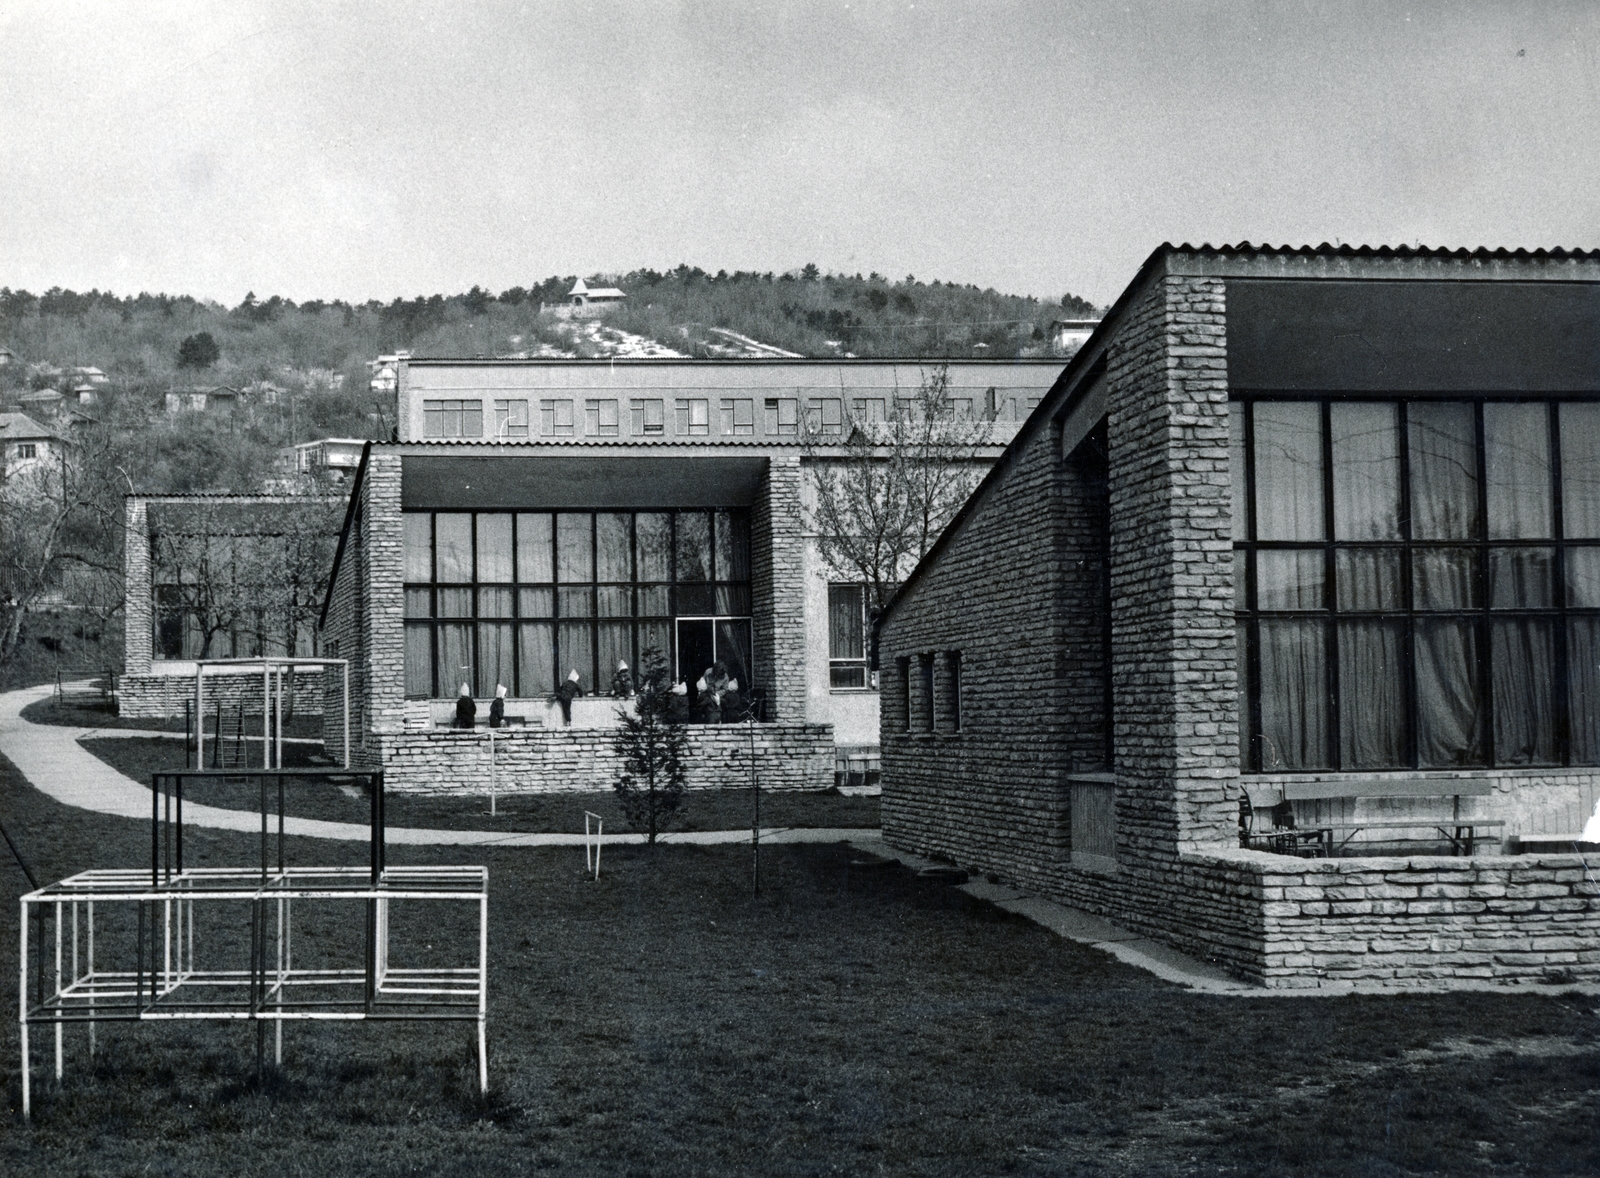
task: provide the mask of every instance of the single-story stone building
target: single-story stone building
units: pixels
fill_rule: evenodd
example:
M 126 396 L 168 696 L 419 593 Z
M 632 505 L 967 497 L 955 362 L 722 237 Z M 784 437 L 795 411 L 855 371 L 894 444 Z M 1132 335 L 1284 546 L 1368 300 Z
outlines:
M 876 758 L 878 687 L 868 670 L 867 621 L 859 585 L 837 583 L 805 530 L 804 474 L 844 442 L 850 422 L 878 422 L 921 392 L 936 363 L 815 360 L 401 360 L 397 362 L 398 440 L 369 446 L 357 471 L 321 625 L 323 655 L 351 660 L 356 760 L 384 768 L 391 789 L 485 790 L 492 771 L 501 790 L 604 789 L 616 776 L 609 731 L 619 704 L 608 696 L 618 663 L 637 669 L 646 649 L 658 649 L 691 691 L 705 667 L 719 661 L 763 707 L 753 735 L 766 787 L 827 787 L 844 753 Z M 950 411 L 985 425 L 967 459 L 985 469 L 1062 370 L 1062 360 L 953 361 L 938 366 Z M 751 732 L 744 727 L 692 725 L 692 785 L 741 784 L 749 779 Z M 507 727 L 494 736 L 449 727 L 461 685 L 476 699 L 480 723 L 498 687 L 507 689 Z M 584 693 L 565 716 L 551 694 L 573 675 Z
M 1600 252 L 1162 246 L 1151 257 L 888 608 L 874 633 L 882 674 L 883 828 L 892 845 L 957 861 L 1128 926 L 1276 988 L 1364 980 L 1399 986 L 1433 978 L 1526 981 L 1600 978 L 1600 888 L 1576 841 L 1600 794 Z

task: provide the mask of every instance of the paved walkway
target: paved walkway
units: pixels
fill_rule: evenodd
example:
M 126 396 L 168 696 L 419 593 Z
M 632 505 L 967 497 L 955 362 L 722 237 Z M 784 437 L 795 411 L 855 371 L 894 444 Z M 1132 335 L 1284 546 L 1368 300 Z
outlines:
M 148 822 L 153 804 L 149 787 L 129 778 L 83 748 L 78 740 L 93 736 L 115 738 L 162 735 L 122 729 L 77 728 L 33 723 L 20 716 L 24 707 L 53 695 L 53 686 L 47 685 L 0 694 L 0 751 L 11 760 L 35 788 L 65 805 Z M 384 833 L 389 845 L 438 845 L 499 847 L 582 846 L 583 834 L 426 829 L 390 826 Z M 260 832 L 260 813 L 185 803 L 184 820 L 187 825 L 252 833 Z M 365 843 L 370 836 L 367 825 L 291 817 L 285 818 L 285 834 Z M 761 840 L 772 843 L 839 842 L 861 835 L 860 829 L 803 828 L 762 828 Z M 662 843 L 724 844 L 750 842 L 749 830 L 698 832 L 673 832 L 658 837 Z M 622 833 L 603 836 L 605 845 L 643 843 L 643 834 Z

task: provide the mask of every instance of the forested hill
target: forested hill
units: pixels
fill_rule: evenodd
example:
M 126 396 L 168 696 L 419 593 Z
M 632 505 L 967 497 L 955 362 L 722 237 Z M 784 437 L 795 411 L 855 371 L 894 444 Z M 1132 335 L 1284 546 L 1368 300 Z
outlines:
M 182 295 L 0 289 L 0 343 L 17 357 L 0 369 L 0 406 L 44 416 L 43 406 L 24 395 L 55 387 L 71 401 L 75 367 L 98 367 L 110 378 L 94 405 L 80 408 L 123 439 L 131 478 L 144 490 L 253 489 L 270 470 L 271 456 L 282 445 L 323 436 L 386 436 L 393 423 L 392 400 L 369 391 L 368 361 L 403 349 L 419 356 L 757 355 L 958 357 L 1050 354 L 1051 321 L 1094 316 L 1095 307 L 1074 295 L 1050 302 L 938 281 L 821 274 L 813 265 L 790 273 L 710 272 L 684 265 L 665 272 L 646 270 L 587 277 L 590 286 L 619 286 L 629 297 L 600 321 L 570 322 L 540 309 L 564 304 L 577 276 L 554 276 L 528 287 L 359 303 L 249 296 L 232 308 Z M 172 388 L 225 385 L 246 391 L 246 411 L 225 425 L 173 420 L 157 407 Z

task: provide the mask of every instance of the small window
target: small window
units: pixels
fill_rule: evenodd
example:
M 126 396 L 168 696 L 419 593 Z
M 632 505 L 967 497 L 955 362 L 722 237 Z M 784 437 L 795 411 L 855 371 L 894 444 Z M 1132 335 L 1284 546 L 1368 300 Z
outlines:
M 851 404 L 851 410 L 854 420 L 859 423 L 882 423 L 886 417 L 886 402 L 884 398 L 854 398 Z
M 949 402 L 953 417 L 967 419 L 973 416 L 974 403 L 972 398 L 951 398 Z
M 962 678 L 961 651 L 948 651 L 946 655 L 946 712 L 948 728 L 953 732 L 960 732 L 962 728 Z
M 30 459 L 36 457 L 36 445 L 33 443 L 22 443 L 18 445 L 18 451 L 17 455 L 19 458 Z
M 741 436 L 751 436 L 754 432 L 753 400 L 748 398 L 728 398 L 721 401 L 721 431 L 722 435 Z
M 829 633 L 830 687 L 837 689 L 865 689 L 869 686 L 865 641 L 865 586 L 857 584 L 829 584 Z
M 808 400 L 807 409 L 807 424 L 811 431 L 826 434 L 837 434 L 842 432 L 842 401 L 836 398 L 816 398 Z
M 591 436 L 617 436 L 619 432 L 618 409 L 617 401 L 609 399 L 590 399 L 585 402 L 586 424 L 586 432 Z
M 910 690 L 910 658 L 900 656 L 896 661 L 896 681 L 899 711 L 900 730 L 908 733 L 912 729 Z
M 676 433 L 680 436 L 698 436 L 709 435 L 709 400 L 699 398 L 681 398 L 676 401 Z
M 798 400 L 790 398 L 766 398 L 765 403 L 765 433 L 769 435 L 794 435 L 798 433 Z
M 512 438 L 527 438 L 529 433 L 529 405 L 527 400 L 517 399 L 497 399 L 494 404 L 495 420 L 495 435 L 497 439 Z
M 483 435 L 482 400 L 424 400 L 424 433 L 427 438 L 477 438 Z
M 635 399 L 630 402 L 631 420 L 631 432 L 637 436 L 658 436 L 664 434 L 664 402 L 659 399 Z
M 540 433 L 545 436 L 574 436 L 574 415 L 573 402 L 569 399 L 546 399 L 540 401 Z
M 936 727 L 936 720 L 934 690 L 934 654 L 925 653 L 919 656 L 919 697 L 922 725 L 927 731 L 932 732 Z

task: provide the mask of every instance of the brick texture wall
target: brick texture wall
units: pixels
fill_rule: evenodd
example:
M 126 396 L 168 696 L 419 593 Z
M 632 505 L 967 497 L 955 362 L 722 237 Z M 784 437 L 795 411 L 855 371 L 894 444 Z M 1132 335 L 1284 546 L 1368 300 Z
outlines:
M 186 704 L 195 700 L 195 675 L 146 674 L 125 676 L 117 681 L 117 713 L 124 718 L 162 718 L 182 715 Z M 208 673 L 205 680 L 204 705 L 208 714 L 219 701 L 227 709 L 244 703 L 248 715 L 260 716 L 263 693 L 261 675 L 228 675 Z M 295 673 L 292 680 L 293 706 L 295 715 L 317 715 L 323 712 L 325 694 L 322 673 L 318 669 Z

